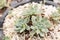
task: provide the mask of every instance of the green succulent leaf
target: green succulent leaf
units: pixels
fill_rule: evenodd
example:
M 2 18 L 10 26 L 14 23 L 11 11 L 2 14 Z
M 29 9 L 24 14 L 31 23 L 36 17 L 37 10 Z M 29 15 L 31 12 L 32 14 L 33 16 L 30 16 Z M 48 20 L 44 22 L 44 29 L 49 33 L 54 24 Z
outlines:
M 41 31 L 39 35 L 42 37 L 44 37 L 45 34 L 42 32 Z
M 17 32 L 18 30 L 21 34 L 26 28 L 28 28 L 27 22 L 28 24 L 29 20 L 29 17 L 25 18 L 23 18 L 17 19 L 15 23 L 16 29 Z
M 35 33 L 35 31 L 33 29 L 30 33 L 30 37 L 33 37 Z

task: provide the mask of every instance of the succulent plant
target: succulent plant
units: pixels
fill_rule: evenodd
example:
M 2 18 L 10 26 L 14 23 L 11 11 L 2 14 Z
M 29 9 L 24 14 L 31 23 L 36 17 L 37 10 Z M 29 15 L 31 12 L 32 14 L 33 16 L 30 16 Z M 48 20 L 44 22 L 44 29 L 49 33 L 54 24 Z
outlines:
M 58 24 L 60 20 L 60 7 L 58 7 L 56 12 L 52 13 L 52 16 L 51 14 L 52 19 L 56 21 Z
M 48 28 L 51 27 L 51 23 L 50 22 L 47 18 L 41 16 L 43 15 L 40 15 L 44 13 L 41 13 L 44 11 L 40 9 L 39 10 L 37 5 L 35 5 L 33 6 L 32 4 L 29 6 L 31 7 L 26 10 L 23 10 L 25 11 L 21 14 L 26 17 L 22 18 L 20 18 L 16 20 L 15 25 L 17 29 L 15 30 L 21 33 L 28 29 L 30 29 L 27 31 L 32 30 L 30 32 L 30 36 L 33 36 L 35 34 L 39 35 L 43 37 L 44 37 L 45 33 L 47 33 L 49 31 Z M 31 24 L 31 25 L 26 24 L 28 23 Z M 18 20 L 18 21 L 17 22 L 17 20 Z M 31 22 L 32 23 L 30 23 L 30 22 Z
M 38 4 L 38 3 L 29 3 L 22 6 L 20 6 L 12 10 L 7 16 L 5 20 L 5 22 L 3 26 L 3 28 L 7 28 L 8 30 L 6 31 L 6 29 L 4 29 L 4 32 L 6 37 L 7 36 L 6 34 L 7 32 L 8 36 L 9 36 L 9 33 L 11 33 L 10 37 L 12 37 L 11 40 L 17 39 L 17 40 L 20 40 L 21 37 L 24 39 L 27 38 L 27 40 L 30 39 L 30 40 L 34 40 L 29 38 L 35 38 L 36 37 L 36 40 L 38 40 L 37 38 L 39 37 L 40 38 L 43 37 L 43 39 L 45 39 L 45 35 L 48 40 L 48 36 L 47 35 L 49 35 L 49 37 L 51 37 L 53 35 L 49 34 L 51 32 L 53 33 L 54 32 L 54 30 L 50 31 L 50 28 L 52 28 L 53 27 L 53 30 L 55 26 L 52 21 L 50 20 L 50 17 L 52 17 L 51 19 L 55 20 L 55 21 L 59 21 L 60 20 L 60 9 L 57 9 L 54 7 L 53 6 L 43 5 L 42 4 Z M 18 38 L 17 37 L 13 37 L 13 34 L 16 36 L 17 34 Z M 51 7 L 50 9 L 49 7 Z M 56 10 L 58 11 L 56 12 Z M 24 35 L 24 37 L 22 37 Z M 29 36 L 27 37 L 27 35 Z M 51 40 L 52 38 L 50 38 Z M 54 12 L 52 13 L 52 12 Z M 17 33 L 15 34 L 15 33 Z M 22 35 L 22 34 L 24 34 Z M 48 34 L 46 35 L 46 34 Z M 15 38 L 13 39 L 13 38 Z M 56 9 L 56 10 L 55 10 Z M 48 17 L 49 17 L 49 18 Z M 56 24 L 57 25 L 57 24 Z M 11 30 L 12 30 L 12 31 Z M 22 36 L 21 36 L 22 35 Z M 20 37 L 21 36 L 21 37 Z M 40 40 L 40 39 L 39 39 Z

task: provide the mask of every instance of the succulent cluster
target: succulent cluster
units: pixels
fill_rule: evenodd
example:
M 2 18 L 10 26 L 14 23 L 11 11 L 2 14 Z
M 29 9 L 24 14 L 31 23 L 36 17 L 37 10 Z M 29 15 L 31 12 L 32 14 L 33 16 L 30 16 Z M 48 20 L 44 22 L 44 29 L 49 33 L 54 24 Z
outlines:
M 53 26 L 54 24 L 53 24 L 53 20 L 56 24 L 60 22 L 60 8 L 57 9 L 57 8 L 54 9 L 54 7 L 53 6 L 48 6 L 43 4 L 38 4 L 38 3 L 29 3 L 22 6 L 19 6 L 18 8 L 12 10 L 7 16 L 5 20 L 3 27 L 7 29 L 4 29 L 5 36 L 8 36 L 8 37 L 4 37 L 4 40 L 9 40 L 9 37 L 11 37 L 12 36 L 11 40 L 17 39 L 17 37 L 14 36 L 13 38 L 13 32 L 15 36 L 15 33 L 18 35 L 18 37 L 20 37 L 19 34 L 22 34 L 25 33 L 25 34 L 28 34 L 29 37 L 34 37 L 36 35 L 38 36 L 39 35 L 39 38 L 42 37 L 44 38 L 48 32 L 50 32 L 49 28 L 50 28 L 55 26 Z M 49 9 L 49 7 L 52 7 Z M 50 15 L 49 13 L 51 13 Z M 10 35 L 8 35 L 10 33 Z M 46 16 L 46 15 L 48 15 Z M 20 33 L 18 34 L 18 33 Z M 44 8 L 45 7 L 45 8 Z M 56 9 L 56 10 L 55 9 Z M 55 11 L 54 10 L 55 10 Z M 54 11 L 54 12 L 53 11 Z M 48 14 L 47 14 L 48 13 Z M 52 19 L 52 20 L 51 20 Z M 12 31 L 11 31 L 12 30 Z
M 49 18 L 44 17 L 43 10 L 42 9 L 38 9 L 38 5 L 34 5 L 30 4 L 30 7 L 27 9 L 26 9 L 22 12 L 22 16 L 24 16 L 22 19 L 20 16 L 20 18 L 16 20 L 15 24 L 16 28 L 16 31 L 21 33 L 25 31 L 26 30 L 30 31 L 30 36 L 33 36 L 35 34 L 39 35 L 43 37 L 44 37 L 45 33 L 46 33 L 50 30 L 47 29 L 50 28 L 52 26 L 49 20 L 47 19 Z

